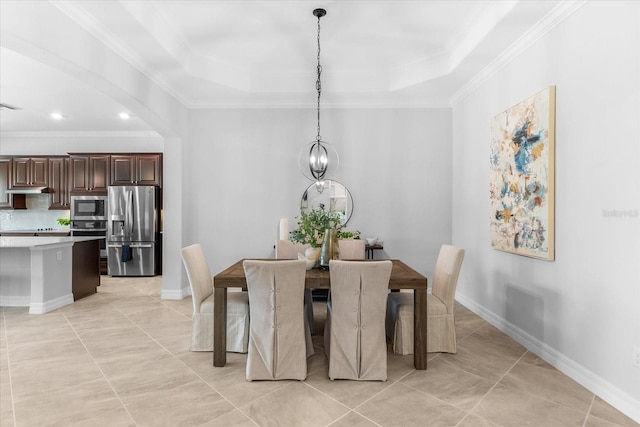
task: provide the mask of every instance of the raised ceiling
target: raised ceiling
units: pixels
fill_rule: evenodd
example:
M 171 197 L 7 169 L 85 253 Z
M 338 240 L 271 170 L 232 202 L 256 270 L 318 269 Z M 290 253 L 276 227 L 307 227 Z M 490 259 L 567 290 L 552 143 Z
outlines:
M 470 81 L 552 15 L 564 2 L 550 1 L 186 1 L 69 1 L 48 3 L 99 39 L 106 47 L 122 57 L 187 108 L 230 108 L 311 107 L 315 105 L 315 73 L 317 41 L 317 21 L 311 12 L 318 7 L 326 8 L 328 14 L 321 19 L 322 105 L 326 107 L 415 107 L 448 106 Z M 55 62 L 4 44 L 3 39 L 12 40 L 5 24 L 0 39 L 0 68 L 1 102 L 21 107 L 20 111 L 0 110 L 1 132 L 52 131 L 151 131 L 142 120 L 119 121 L 117 114 L 124 109 L 104 87 L 99 90 L 82 79 L 55 68 Z M 42 2 L 16 2 L 4 0 L 0 4 L 3 20 L 43 19 L 41 15 L 31 14 Z M 52 122 L 47 115 L 55 109 L 65 116 L 63 121 Z

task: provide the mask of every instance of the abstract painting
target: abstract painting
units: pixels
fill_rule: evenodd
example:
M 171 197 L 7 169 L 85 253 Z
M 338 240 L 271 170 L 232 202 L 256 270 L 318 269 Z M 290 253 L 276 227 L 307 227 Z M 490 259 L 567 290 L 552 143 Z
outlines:
M 490 236 L 492 248 L 525 256 L 554 261 L 554 161 L 555 127 L 555 86 L 552 86 L 522 101 L 494 117 L 491 122 L 490 161 Z

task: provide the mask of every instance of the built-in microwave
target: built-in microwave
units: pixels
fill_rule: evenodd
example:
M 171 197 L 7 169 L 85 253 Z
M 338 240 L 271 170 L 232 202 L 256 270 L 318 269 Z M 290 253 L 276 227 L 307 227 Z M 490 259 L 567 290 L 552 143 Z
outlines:
M 82 195 L 84 196 L 71 196 L 71 220 L 99 220 L 106 221 L 107 217 L 107 196 Z

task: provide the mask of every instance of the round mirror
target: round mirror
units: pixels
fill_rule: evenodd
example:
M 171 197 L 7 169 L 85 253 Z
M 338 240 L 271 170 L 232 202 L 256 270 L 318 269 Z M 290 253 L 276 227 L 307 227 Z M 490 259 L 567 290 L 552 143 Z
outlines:
M 309 210 L 320 207 L 339 214 L 341 218 L 341 224 L 345 225 L 351 217 L 353 209 L 353 202 L 352 197 L 348 189 L 342 183 L 332 180 L 325 180 L 310 185 L 303 194 L 301 202 L 301 211 Z

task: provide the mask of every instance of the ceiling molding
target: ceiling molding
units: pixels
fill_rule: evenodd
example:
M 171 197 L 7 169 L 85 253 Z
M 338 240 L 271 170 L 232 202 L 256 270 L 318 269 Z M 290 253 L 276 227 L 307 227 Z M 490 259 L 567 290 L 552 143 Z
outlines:
M 158 138 L 163 139 L 161 135 L 154 131 L 34 131 L 26 131 L 24 132 L 0 132 L 0 139 L 5 138 Z
M 235 90 L 248 91 L 250 87 L 250 73 L 245 67 L 211 58 L 198 53 L 193 47 L 160 11 L 153 5 L 153 10 L 150 14 L 148 7 L 139 2 L 121 2 L 121 4 L 142 27 L 153 36 L 156 42 L 180 64 L 184 64 L 184 69 L 191 75 Z
M 587 2 L 587 0 L 571 0 L 560 3 L 535 25 L 513 43 L 503 52 L 484 68 L 458 91 L 450 98 L 451 105 L 454 106 L 471 94 L 480 86 L 501 69 L 510 63 L 538 40 L 544 36 L 559 24 L 566 19 Z
M 361 102 L 351 102 L 347 103 L 322 104 L 321 110 L 360 109 L 430 109 L 451 108 L 451 105 L 444 103 L 404 103 L 382 102 L 376 103 L 369 102 L 365 103 Z M 193 110 L 208 109 L 212 110 L 221 109 L 245 109 L 249 110 L 258 109 L 305 109 L 314 110 L 318 107 L 315 105 L 298 103 L 275 105 L 273 103 L 265 104 L 254 103 L 250 104 L 232 103 L 216 104 L 218 105 L 206 104 L 202 104 L 189 108 Z
M 172 86 L 152 70 L 140 56 L 135 53 L 95 19 L 92 15 L 82 8 L 80 1 L 72 0 L 60 0 L 51 2 L 51 3 L 85 30 L 103 43 L 110 49 L 131 64 L 150 80 L 172 96 L 186 107 L 188 102 L 177 91 L 173 90 Z
M 401 65 L 391 70 L 390 85 L 388 89 L 392 91 L 402 89 L 429 81 L 452 73 L 474 50 L 477 46 L 498 23 L 511 11 L 518 1 L 501 1 L 492 3 L 490 7 L 483 8 L 481 12 L 469 25 L 464 27 L 464 31 L 459 33 L 451 43 L 438 55 L 420 59 L 410 64 Z

